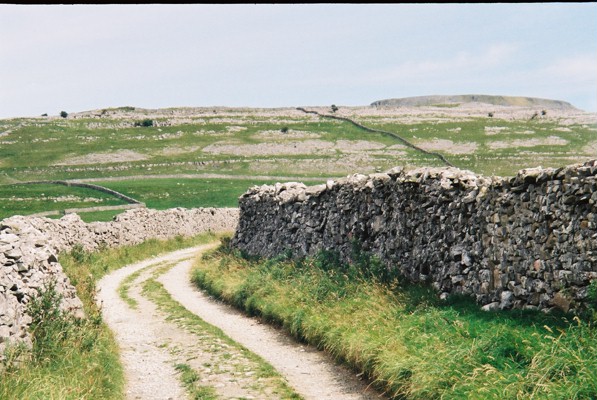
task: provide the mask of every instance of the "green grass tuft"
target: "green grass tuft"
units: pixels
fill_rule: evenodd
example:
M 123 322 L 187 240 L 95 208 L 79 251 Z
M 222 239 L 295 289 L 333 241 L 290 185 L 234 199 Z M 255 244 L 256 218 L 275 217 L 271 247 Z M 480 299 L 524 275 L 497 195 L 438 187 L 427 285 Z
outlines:
M 192 399 L 197 400 L 217 400 L 218 398 L 217 394 L 214 388 L 211 387 L 198 385 L 197 382 L 199 378 L 198 374 L 187 364 L 181 363 L 175 365 L 175 369 L 181 373 L 180 378 Z

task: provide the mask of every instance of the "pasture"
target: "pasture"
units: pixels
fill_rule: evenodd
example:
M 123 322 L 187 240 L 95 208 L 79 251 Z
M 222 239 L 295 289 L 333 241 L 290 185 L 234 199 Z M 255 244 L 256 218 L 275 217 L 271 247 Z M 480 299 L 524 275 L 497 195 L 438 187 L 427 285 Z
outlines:
M 223 206 L 234 207 L 239 195 L 252 185 L 292 180 L 316 183 L 354 173 L 375 173 L 395 167 L 443 166 L 439 159 L 406 146 L 390 135 L 365 131 L 345 121 L 324 118 L 295 109 L 187 108 L 148 110 L 131 107 L 122 107 L 69 114 L 68 118 L 52 117 L 21 118 L 0 120 L 0 217 L 79 207 L 123 204 L 120 199 L 68 187 L 26 186 L 24 182 L 50 180 L 75 180 L 90 181 L 124 193 L 154 208 Z M 535 110 L 528 108 L 470 104 L 439 105 L 424 107 L 340 107 L 334 112 L 328 107 L 306 107 L 321 113 L 349 118 L 365 126 L 391 132 L 425 150 L 439 153 L 457 167 L 485 175 L 509 176 L 524 168 L 539 166 L 556 167 L 582 162 L 597 156 L 597 116 L 577 110 Z M 114 213 L 88 213 L 86 220 L 111 218 Z

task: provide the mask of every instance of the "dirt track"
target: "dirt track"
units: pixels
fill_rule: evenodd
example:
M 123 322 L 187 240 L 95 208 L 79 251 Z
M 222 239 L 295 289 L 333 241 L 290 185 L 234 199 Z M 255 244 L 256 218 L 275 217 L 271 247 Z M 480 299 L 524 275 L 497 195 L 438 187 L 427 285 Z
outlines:
M 189 279 L 189 273 L 195 257 L 210 246 L 201 246 L 171 253 L 122 268 L 100 280 L 98 299 L 102 303 L 104 318 L 115 334 L 121 349 L 121 354 L 127 377 L 127 399 L 181 399 L 187 397 L 176 376 L 175 363 L 188 362 L 199 374 L 202 385 L 213 387 L 221 398 L 246 398 L 273 399 L 280 398 L 271 382 L 256 379 L 251 371 L 250 361 L 244 359 L 230 346 L 223 346 L 202 335 L 198 336 L 166 320 L 167 316 L 141 294 L 141 284 L 150 277 L 155 269 L 166 264 L 175 264 L 169 271 L 160 276 L 158 280 L 176 301 L 208 323 L 218 327 L 228 336 L 238 343 L 269 362 L 288 382 L 291 387 L 304 398 L 318 400 L 378 399 L 379 395 L 371 390 L 350 371 L 337 365 L 323 352 L 295 342 L 279 331 L 263 324 L 209 298 L 194 288 Z M 118 294 L 119 286 L 123 279 L 138 271 L 139 275 L 130 285 L 129 296 L 137 301 L 137 309 L 132 309 Z M 235 363 L 230 366 L 230 358 Z M 213 366 L 222 364 L 218 369 Z

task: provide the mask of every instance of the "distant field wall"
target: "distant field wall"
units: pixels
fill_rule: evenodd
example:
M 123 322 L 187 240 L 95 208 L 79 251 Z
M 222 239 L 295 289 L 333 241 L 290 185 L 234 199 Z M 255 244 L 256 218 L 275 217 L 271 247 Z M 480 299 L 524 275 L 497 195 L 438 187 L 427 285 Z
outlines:
M 510 178 L 490 178 L 453 168 L 425 168 L 409 171 L 395 169 L 383 174 L 357 175 L 322 185 L 309 187 L 296 183 L 279 184 L 251 189 L 240 198 L 240 221 L 232 245 L 250 254 L 271 257 L 290 250 L 294 256 L 313 255 L 322 249 L 337 250 L 344 259 L 350 259 L 353 241 L 380 258 L 387 266 L 414 282 L 430 282 L 440 293 L 471 295 L 486 309 L 581 309 L 587 296 L 587 287 L 597 276 L 597 159 L 584 164 L 556 169 L 527 169 Z
M 25 182 L 22 184 L 55 184 L 59 185 L 85 188 L 95 190 L 107 194 L 111 195 L 120 199 L 130 204 L 142 204 L 141 202 L 128 196 L 114 190 L 101 186 L 93 184 L 73 181 L 51 180 L 49 181 L 45 181 Z
M 27 215 L 30 217 L 40 217 L 55 216 L 76 213 L 96 212 L 105 211 L 109 211 L 126 210 L 145 207 L 145 204 L 141 203 L 131 204 L 111 206 L 83 207 L 85 208 L 75 208 L 60 210 L 56 210 L 37 213 Z

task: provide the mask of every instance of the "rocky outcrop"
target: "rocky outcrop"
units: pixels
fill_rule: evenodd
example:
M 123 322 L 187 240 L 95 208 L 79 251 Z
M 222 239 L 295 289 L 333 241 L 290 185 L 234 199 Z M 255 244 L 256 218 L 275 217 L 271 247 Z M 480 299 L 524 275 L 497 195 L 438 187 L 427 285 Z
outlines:
M 574 106 L 567 102 L 556 100 L 529 97 L 509 96 L 485 95 L 433 95 L 429 96 L 421 96 L 379 100 L 372 103 L 371 106 L 409 107 L 428 106 L 451 104 L 457 105 L 463 103 L 482 103 L 500 106 L 533 107 L 537 108 L 567 110 L 575 110 Z
M 381 174 L 359 175 L 317 186 L 307 187 L 299 183 L 291 183 L 254 187 L 240 198 L 240 220 L 232 245 L 250 254 L 271 257 L 288 250 L 297 256 L 311 255 L 322 249 L 336 249 L 344 258 L 349 259 L 352 240 L 358 241 L 364 249 L 377 255 L 389 268 L 393 268 L 412 281 L 432 283 L 442 294 L 457 293 L 473 296 L 487 309 L 527 308 L 532 309 L 579 308 L 586 297 L 588 283 L 597 277 L 597 160 L 564 168 L 526 169 L 511 178 L 485 177 L 454 168 L 424 168 L 407 171 L 397 168 Z
M 180 208 L 161 211 L 142 208 L 128 211 L 117 216 L 114 221 L 106 222 L 84 223 L 77 214 L 69 214 L 59 220 L 37 217 L 29 217 L 17 216 L 2 220 L 0 224 L 0 359 L 8 342 L 29 342 L 27 329 L 32 320 L 26 312 L 28 302 L 46 282 L 53 280 L 56 284 L 56 288 L 63 298 L 60 308 L 82 316 L 82 304 L 68 278 L 64 273 L 58 259 L 58 253 L 72 249 L 76 245 L 80 245 L 87 250 L 94 250 L 100 247 L 112 247 L 137 244 L 151 238 L 165 239 L 174 237 L 178 235 L 189 236 L 205 232 L 234 231 L 238 220 L 238 210 L 209 208 L 201 209 L 184 209 Z

